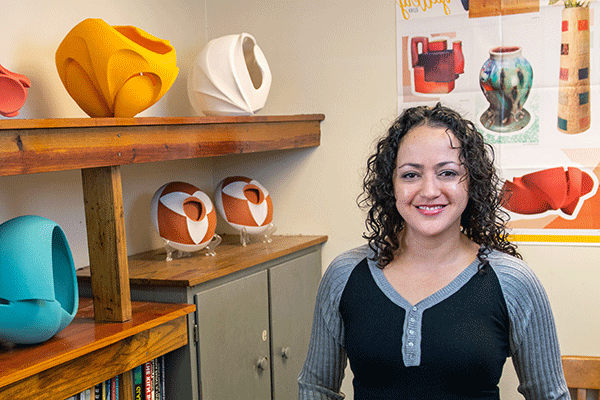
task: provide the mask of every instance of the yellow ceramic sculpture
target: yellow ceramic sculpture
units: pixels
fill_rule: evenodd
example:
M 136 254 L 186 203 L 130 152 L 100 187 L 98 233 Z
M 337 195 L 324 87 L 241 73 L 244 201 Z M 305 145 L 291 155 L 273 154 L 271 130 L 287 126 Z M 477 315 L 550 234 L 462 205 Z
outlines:
M 131 26 L 111 26 L 100 19 L 86 19 L 77 25 L 67 34 L 56 51 L 56 64 L 60 78 L 71 97 L 90 117 L 132 117 L 156 103 L 169 89 L 178 75 L 175 50 L 168 41 L 157 38 L 138 28 Z

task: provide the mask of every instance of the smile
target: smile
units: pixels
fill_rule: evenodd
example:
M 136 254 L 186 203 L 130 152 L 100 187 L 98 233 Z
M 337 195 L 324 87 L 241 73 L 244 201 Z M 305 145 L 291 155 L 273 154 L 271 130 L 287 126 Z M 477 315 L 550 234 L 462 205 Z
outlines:
M 435 206 L 417 206 L 418 209 L 429 211 L 439 210 L 443 208 L 445 206 L 439 205 Z

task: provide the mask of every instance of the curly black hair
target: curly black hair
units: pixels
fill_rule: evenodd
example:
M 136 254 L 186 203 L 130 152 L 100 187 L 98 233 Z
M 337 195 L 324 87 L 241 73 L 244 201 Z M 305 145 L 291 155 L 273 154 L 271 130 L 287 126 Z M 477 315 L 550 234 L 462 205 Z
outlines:
M 377 144 L 375 153 L 368 158 L 366 175 L 363 181 L 363 191 L 358 200 L 359 206 L 367 211 L 366 227 L 368 231 L 362 235 L 369 243 L 379 267 L 383 268 L 390 263 L 399 247 L 398 235 L 404 227 L 404 220 L 397 210 L 394 192 L 393 178 L 399 146 L 403 138 L 412 128 L 423 125 L 449 129 L 460 142 L 460 153 L 459 158 L 467 170 L 469 199 L 466 208 L 461 217 L 461 229 L 465 235 L 480 246 L 478 258 L 482 265 L 486 263 L 487 254 L 494 249 L 521 258 L 515 245 L 507 240 L 506 226 L 509 216 L 501 207 L 500 182 L 494 164 L 494 151 L 471 121 L 465 119 L 457 112 L 437 102 L 436 107 L 420 106 L 407 109 L 393 122 L 388 131 Z

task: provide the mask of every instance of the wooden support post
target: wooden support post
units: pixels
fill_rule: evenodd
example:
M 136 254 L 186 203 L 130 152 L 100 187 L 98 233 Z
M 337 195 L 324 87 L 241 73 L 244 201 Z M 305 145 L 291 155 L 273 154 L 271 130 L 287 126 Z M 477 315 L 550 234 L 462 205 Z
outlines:
M 129 275 L 125 234 L 120 166 L 111 166 L 82 169 L 82 183 L 85 208 L 90 266 L 94 308 L 94 317 L 96 321 L 123 322 L 131 319 L 132 315 L 129 282 Z
M 119 399 L 127 400 L 131 400 L 134 398 L 134 394 L 132 371 L 127 371 L 119 376 Z

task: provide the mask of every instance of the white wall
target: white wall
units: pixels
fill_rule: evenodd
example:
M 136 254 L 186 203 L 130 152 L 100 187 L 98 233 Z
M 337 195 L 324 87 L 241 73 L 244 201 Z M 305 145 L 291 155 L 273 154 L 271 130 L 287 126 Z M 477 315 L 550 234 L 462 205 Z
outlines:
M 0 43 L 0 65 L 26 75 L 33 81 L 28 100 L 19 118 L 86 117 L 62 88 L 54 63 L 54 51 L 64 36 L 78 22 L 89 17 L 98 17 L 113 25 L 134 25 L 158 37 L 169 39 L 176 49 L 180 74 L 171 90 L 156 104 L 139 116 L 176 116 L 195 115 L 187 101 L 186 86 L 187 72 L 195 56 L 208 40 L 225 34 L 247 32 L 255 36 L 269 63 L 273 76 L 273 83 L 267 104 L 260 114 L 324 113 L 321 146 L 313 149 L 131 166 L 123 168 L 128 248 L 131 254 L 159 245 L 148 218 L 147 204 L 155 190 L 168 180 L 185 180 L 210 193 L 217 182 L 227 175 L 241 173 L 254 177 L 269 189 L 274 199 L 277 234 L 328 234 L 329 240 L 324 247 L 323 260 L 325 266 L 341 251 L 362 243 L 363 215 L 356 205 L 366 158 L 376 137 L 384 132 L 396 113 L 395 1 L 353 0 L 255 0 L 155 1 L 62 0 L 54 2 L 28 0 L 0 12 L 3 39 Z M 598 341 L 600 302 L 596 285 L 600 280 L 597 264 L 600 247 L 526 245 L 521 247 L 524 256 L 541 278 L 548 292 L 554 309 L 563 353 L 600 354 Z M 33 213 L 53 219 L 64 228 L 79 265 L 87 264 L 87 255 L 79 171 L 0 178 L 0 221 L 22 214 Z M 502 385 L 503 399 L 516 399 L 514 374 L 508 369 Z M 343 387 L 351 395 L 351 388 L 348 380 Z

